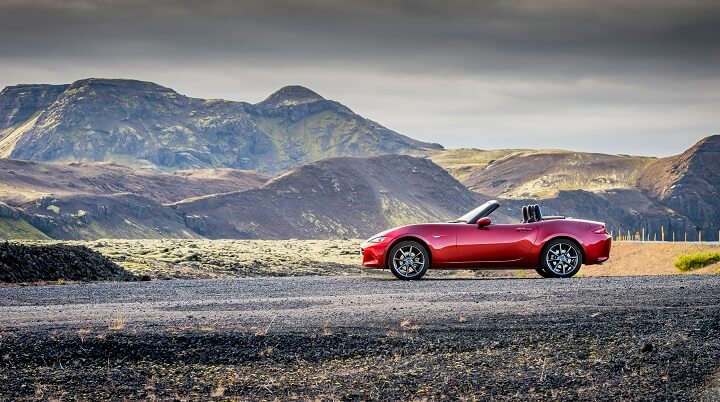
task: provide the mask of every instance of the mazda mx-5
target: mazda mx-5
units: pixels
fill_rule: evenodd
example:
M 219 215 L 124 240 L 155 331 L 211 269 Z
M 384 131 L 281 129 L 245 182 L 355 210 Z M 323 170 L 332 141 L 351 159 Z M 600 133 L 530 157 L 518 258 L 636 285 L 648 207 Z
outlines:
M 362 244 L 363 266 L 369 268 L 388 268 L 397 278 L 405 280 L 419 279 L 430 269 L 536 269 L 541 276 L 551 278 L 566 278 L 575 275 L 583 265 L 601 264 L 609 258 L 611 240 L 604 223 L 561 216 L 543 216 L 539 205 L 530 205 L 522 207 L 522 220 L 515 224 L 494 224 L 490 216 L 501 204 L 493 199 L 455 220 L 447 223 L 414 224 L 391 229 L 373 236 Z

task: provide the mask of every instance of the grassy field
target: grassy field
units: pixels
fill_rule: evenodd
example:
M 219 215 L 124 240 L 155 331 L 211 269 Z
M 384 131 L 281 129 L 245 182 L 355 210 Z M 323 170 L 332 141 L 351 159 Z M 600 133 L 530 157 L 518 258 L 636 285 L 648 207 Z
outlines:
M 236 240 L 153 239 L 149 240 L 121 240 L 71 241 L 62 243 L 84 245 L 105 255 L 130 271 L 140 275 L 149 275 L 152 279 L 189 278 L 227 278 L 236 277 L 373 274 L 390 275 L 387 271 L 361 269 L 360 264 L 361 258 L 359 248 L 360 240 Z M 720 247 L 712 245 L 699 245 L 691 243 L 648 243 L 614 242 L 610 260 L 602 265 L 584 266 L 578 276 L 678 275 L 683 273 L 673 265 L 675 260 L 682 255 L 701 252 L 719 252 Z M 535 270 L 461 271 L 438 271 L 430 271 L 429 276 L 535 277 Z M 720 263 L 688 272 L 696 274 L 716 274 L 720 269 Z M 24 241 L 33 244 L 58 243 L 54 241 Z

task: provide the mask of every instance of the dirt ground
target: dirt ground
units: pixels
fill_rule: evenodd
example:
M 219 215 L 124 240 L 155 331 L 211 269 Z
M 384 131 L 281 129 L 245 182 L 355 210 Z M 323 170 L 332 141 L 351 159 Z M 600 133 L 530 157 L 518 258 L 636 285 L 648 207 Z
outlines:
M 699 252 L 720 252 L 720 244 L 698 244 L 678 242 L 674 243 L 659 243 L 614 242 L 611 250 L 610 259 L 605 263 L 601 265 L 583 267 L 580 272 L 584 276 L 617 276 L 640 275 L 673 275 L 682 273 L 674 265 L 675 259 L 684 254 Z M 690 271 L 694 274 L 716 274 L 720 268 L 720 264 L 715 264 L 704 268 Z

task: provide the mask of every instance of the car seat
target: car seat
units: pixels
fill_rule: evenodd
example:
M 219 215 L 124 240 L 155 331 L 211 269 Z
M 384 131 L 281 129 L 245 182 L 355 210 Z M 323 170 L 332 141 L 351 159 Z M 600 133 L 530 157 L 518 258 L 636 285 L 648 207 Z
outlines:
M 529 217 L 528 206 L 523 206 L 522 209 L 522 218 L 521 223 L 528 223 L 529 219 Z

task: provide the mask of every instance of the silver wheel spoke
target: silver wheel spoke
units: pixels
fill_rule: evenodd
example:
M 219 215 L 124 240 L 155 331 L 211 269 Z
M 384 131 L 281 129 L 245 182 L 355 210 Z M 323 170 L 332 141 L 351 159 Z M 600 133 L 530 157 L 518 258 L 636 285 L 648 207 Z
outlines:
M 406 246 L 397 250 L 393 256 L 392 259 L 393 266 L 397 272 L 403 276 L 408 277 L 418 274 L 423 268 L 425 264 L 425 256 L 417 247 L 411 246 Z
M 545 257 L 548 268 L 553 272 L 559 275 L 564 275 L 576 269 L 579 262 L 579 258 L 578 251 L 574 245 L 567 243 L 558 243 L 550 248 L 547 252 Z

